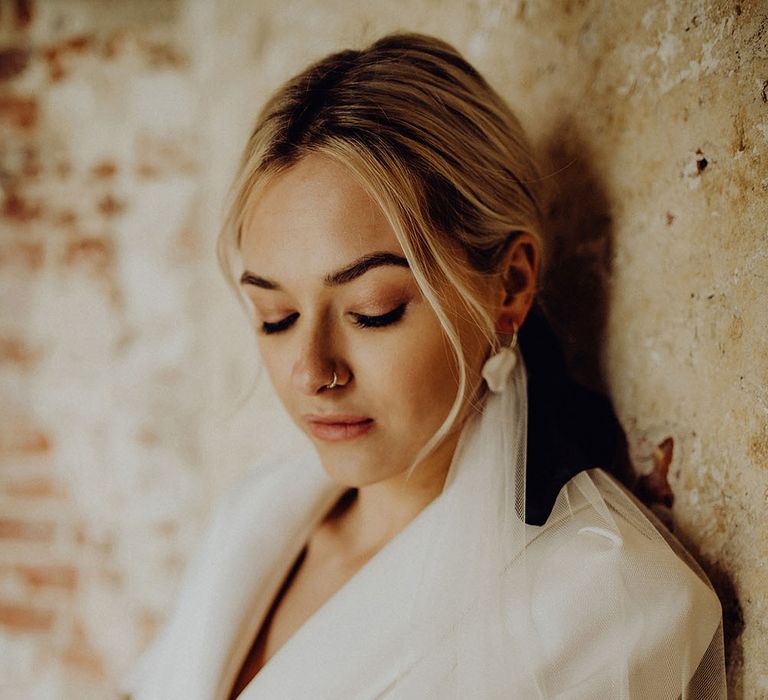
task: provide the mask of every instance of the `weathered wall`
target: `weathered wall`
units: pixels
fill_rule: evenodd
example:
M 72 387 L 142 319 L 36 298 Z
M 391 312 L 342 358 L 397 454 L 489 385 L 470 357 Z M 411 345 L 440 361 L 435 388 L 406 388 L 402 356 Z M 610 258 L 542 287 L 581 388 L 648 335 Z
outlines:
M 169 606 L 204 506 L 201 496 L 204 465 L 197 443 L 201 417 L 199 363 L 207 351 L 195 310 L 200 259 L 209 252 L 197 222 L 203 157 L 201 97 L 174 5 L 69 2 L 1 3 L 0 163 L 3 197 L 0 209 L 0 373 L 2 377 L 2 418 L 0 428 L 0 698 L 103 698 L 113 678 L 152 635 Z
M 293 435 L 287 427 L 265 443 L 264 426 L 282 418 L 263 383 L 241 413 L 229 418 L 231 400 L 247 383 L 254 352 L 238 310 L 216 275 L 212 250 L 224 188 L 256 110 L 272 88 L 310 60 L 338 47 L 361 45 L 386 31 L 401 28 L 436 34 L 456 44 L 512 103 L 542 154 L 555 191 L 549 218 L 553 241 L 546 295 L 579 376 L 611 392 L 637 471 L 659 470 L 648 494 L 664 501 L 676 531 L 711 575 L 725 603 L 732 698 L 768 698 L 766 606 L 768 546 L 768 304 L 768 6 L 758 2 L 547 1 L 271 2 L 185 0 L 99 3 L 67 0 L 0 2 L 0 377 L 0 697 L 104 698 L 169 610 L 185 563 L 213 498 L 259 452 L 283 449 Z

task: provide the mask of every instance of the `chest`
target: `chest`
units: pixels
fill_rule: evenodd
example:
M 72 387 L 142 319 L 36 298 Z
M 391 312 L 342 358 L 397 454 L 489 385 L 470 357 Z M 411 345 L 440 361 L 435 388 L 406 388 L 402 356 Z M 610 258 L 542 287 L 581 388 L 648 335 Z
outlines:
M 234 683 L 228 700 L 235 700 L 253 678 L 269 660 L 328 599 L 332 597 L 363 566 L 371 555 L 350 561 L 337 553 L 316 548 L 309 552 L 305 546 L 289 570 L 269 610 L 255 636 Z

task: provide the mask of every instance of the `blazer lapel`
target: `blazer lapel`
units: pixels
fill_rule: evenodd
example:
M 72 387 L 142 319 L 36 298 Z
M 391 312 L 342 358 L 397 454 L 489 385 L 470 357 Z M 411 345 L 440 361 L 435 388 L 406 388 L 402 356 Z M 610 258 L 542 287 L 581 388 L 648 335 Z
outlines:
M 317 524 L 345 490 L 328 479 L 313 449 L 294 463 L 283 467 L 266 482 L 254 483 L 241 500 L 243 506 L 236 523 L 237 541 L 222 560 L 222 565 L 217 574 L 218 592 L 210 597 L 208 639 L 221 639 L 209 669 L 212 692 L 207 697 L 223 699 L 228 696 L 236 675 L 271 604 L 285 576 Z
M 186 700 L 222 700 L 227 697 L 252 638 L 247 638 L 260 624 L 289 567 L 300 551 L 314 525 L 344 491 L 326 475 L 313 449 L 284 463 L 274 465 L 266 473 L 261 468 L 238 484 L 218 507 L 188 568 L 173 616 L 152 651 L 135 695 L 136 700 L 155 700 L 182 697 Z
M 352 698 L 359 699 L 380 697 L 409 662 L 404 653 L 403 643 L 421 570 L 419 564 L 423 559 L 441 501 L 437 499 L 424 509 L 411 523 L 386 545 L 317 611 L 301 627 L 274 655 L 241 693 L 238 700 L 264 700 L 274 698 Z

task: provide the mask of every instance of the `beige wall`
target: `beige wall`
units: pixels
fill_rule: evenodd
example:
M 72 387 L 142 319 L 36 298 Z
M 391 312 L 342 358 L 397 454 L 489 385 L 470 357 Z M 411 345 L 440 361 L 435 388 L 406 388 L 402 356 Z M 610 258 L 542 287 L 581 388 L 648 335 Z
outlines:
M 181 573 L 212 502 L 236 474 L 267 452 L 284 450 L 295 436 L 262 381 L 242 412 L 231 417 L 233 399 L 252 380 L 253 348 L 236 306 L 217 276 L 211 252 L 225 186 L 256 109 L 274 86 L 310 60 L 338 47 L 358 45 L 398 27 L 436 34 L 456 44 L 512 103 L 545 160 L 553 189 L 551 271 L 545 291 L 577 374 L 611 394 L 640 474 L 668 461 L 673 504 L 666 511 L 679 535 L 711 576 L 725 604 L 731 697 L 768 698 L 768 522 L 768 29 L 768 6 L 759 2 L 544 1 L 490 2 L 195 1 L 106 3 L 54 0 L 0 5 L 0 162 L 4 198 L 0 207 L 0 397 L 0 697 L 103 698 L 170 610 Z M 665 459 L 653 459 L 654 449 L 668 438 Z

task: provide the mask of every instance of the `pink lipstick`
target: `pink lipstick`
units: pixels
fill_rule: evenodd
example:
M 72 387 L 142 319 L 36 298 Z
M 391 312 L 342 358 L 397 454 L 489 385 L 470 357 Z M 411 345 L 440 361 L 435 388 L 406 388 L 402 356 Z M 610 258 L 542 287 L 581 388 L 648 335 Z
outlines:
M 329 415 L 325 416 L 309 415 L 306 418 L 312 434 L 319 439 L 329 441 L 343 441 L 355 439 L 369 432 L 374 426 L 373 419 L 360 416 L 344 415 Z

